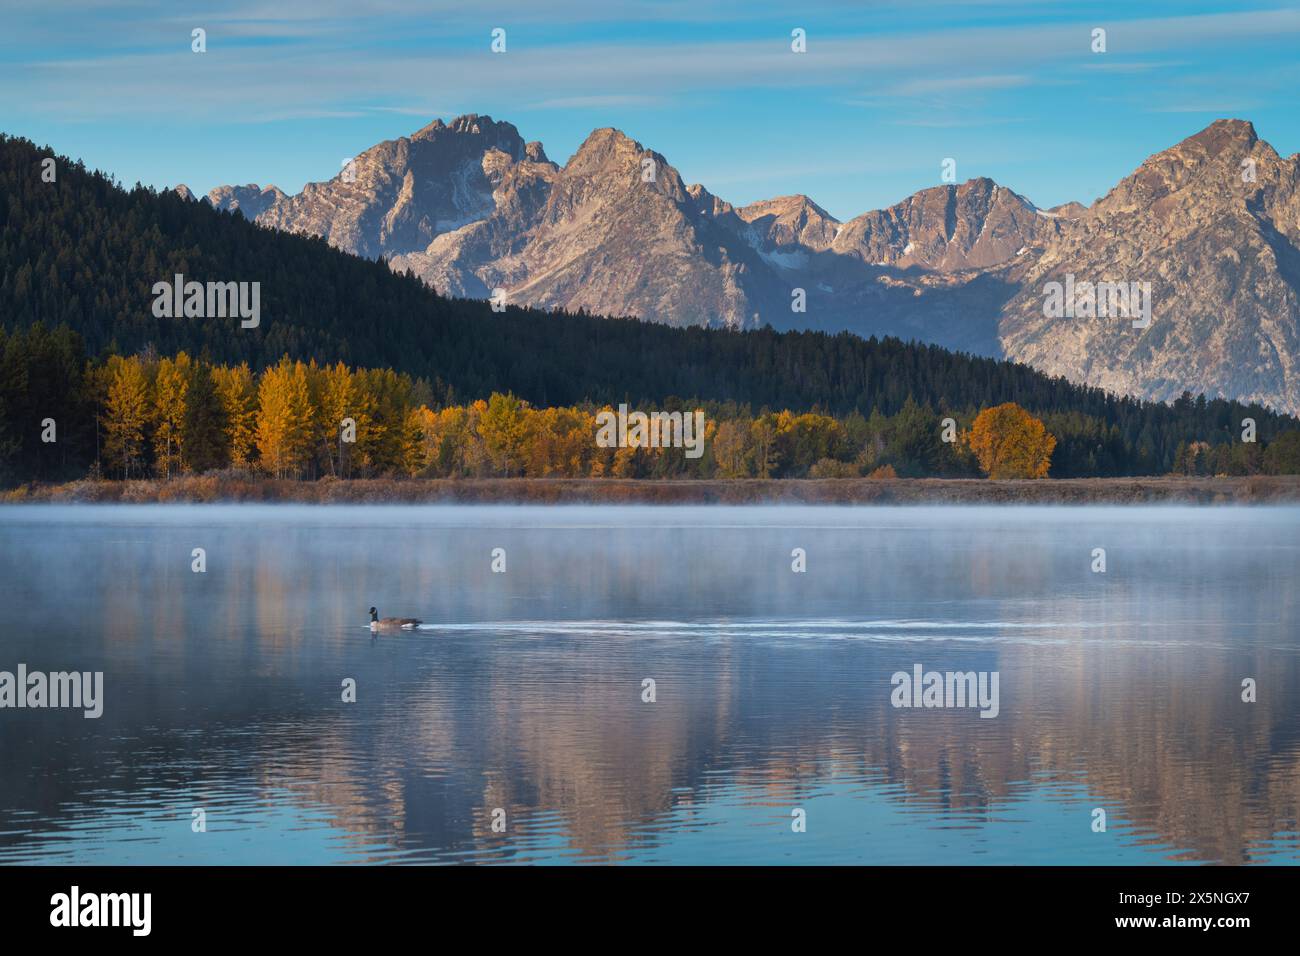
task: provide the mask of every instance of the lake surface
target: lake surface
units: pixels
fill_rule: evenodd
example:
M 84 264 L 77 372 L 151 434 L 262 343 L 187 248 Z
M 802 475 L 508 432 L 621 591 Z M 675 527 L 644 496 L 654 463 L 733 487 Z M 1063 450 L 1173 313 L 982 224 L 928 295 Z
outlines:
M 1300 863 L 1300 508 L 353 507 L 123 505 L 0 508 L 0 671 L 103 671 L 103 717 L 85 720 L 80 710 L 0 709 L 0 863 L 424 863 L 929 864 Z M 998 674 L 997 717 L 970 707 L 894 708 L 892 674 L 925 671 Z M 367 608 L 425 619 L 423 630 L 371 637 Z M 193 548 L 206 550 L 206 572 L 192 572 Z M 493 548 L 505 549 L 506 572 L 491 571 Z M 792 572 L 793 549 L 806 551 L 806 573 Z M 1256 702 L 1242 702 L 1244 679 L 1256 681 Z M 1105 548 L 1106 573 L 1093 572 L 1095 548 Z M 356 702 L 343 702 L 346 679 L 356 681 Z

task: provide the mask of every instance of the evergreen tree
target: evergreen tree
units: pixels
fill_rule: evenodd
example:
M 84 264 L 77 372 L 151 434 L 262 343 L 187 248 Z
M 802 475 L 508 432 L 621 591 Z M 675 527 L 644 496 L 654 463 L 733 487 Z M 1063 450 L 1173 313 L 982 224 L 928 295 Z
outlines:
M 306 391 L 283 384 L 297 419 L 306 408 L 313 414 L 270 470 L 285 474 L 399 474 L 410 467 L 414 424 L 425 447 L 428 423 L 409 414 L 423 403 L 439 413 L 438 457 L 423 465 L 474 475 L 555 469 L 558 418 L 534 435 L 540 445 L 530 463 L 495 444 L 490 452 L 477 430 L 492 394 L 511 395 L 532 409 L 616 406 L 650 409 L 693 405 L 707 409 L 718 430 L 701 461 L 593 448 L 582 469 L 673 476 L 711 467 L 766 476 L 806 474 L 820 462 L 838 462 L 863 475 L 892 462 L 908 473 L 965 474 L 975 466 L 968 448 L 936 442 L 937 419 L 953 416 L 966 430 L 981 409 L 1012 401 L 1039 418 L 1056 441 L 1051 476 L 1169 474 L 1182 445 L 1184 470 L 1249 474 L 1289 466 L 1287 454 L 1267 450 L 1300 421 L 1259 406 L 1186 394 L 1170 405 L 1120 397 L 1011 363 L 957 353 L 929 345 L 840 334 L 688 328 L 512 307 L 497 315 L 483 302 L 442 297 L 411 274 L 340 252 L 321 239 L 272 231 L 203 204 L 141 187 L 125 191 L 107 177 L 62 158 L 58 190 L 31 175 L 50 151 L 0 135 L 0 367 L 0 481 L 7 483 L 81 476 L 98 454 L 111 474 L 143 475 L 156 437 L 158 474 L 190 466 L 184 431 L 194 421 L 181 404 L 190 379 L 155 366 L 162 376 L 157 435 L 129 420 L 132 388 L 103 362 L 112 354 L 141 354 L 148 392 L 154 357 L 201 356 L 211 361 L 232 465 L 246 467 L 258 458 L 261 373 L 287 359 L 336 364 L 305 367 Z M 262 283 L 262 326 L 243 330 L 233 318 L 154 317 L 150 289 L 175 275 Z M 329 389 L 340 362 L 360 390 L 345 401 Z M 338 428 L 342 403 L 357 424 L 357 446 L 341 443 Z M 1257 422 L 1259 443 L 1246 448 L 1236 429 L 1246 416 Z M 844 425 L 842 437 L 805 420 L 804 415 L 825 415 Z M 57 442 L 40 440 L 47 418 L 57 425 Z M 454 422 L 471 430 L 463 441 L 445 437 Z M 462 410 L 444 422 L 440 412 L 451 405 Z
M 230 450 L 221 400 L 217 391 L 211 368 L 205 362 L 192 365 L 186 396 L 186 405 L 183 429 L 185 448 L 185 464 L 188 470 L 202 472 L 226 467 L 230 460 Z

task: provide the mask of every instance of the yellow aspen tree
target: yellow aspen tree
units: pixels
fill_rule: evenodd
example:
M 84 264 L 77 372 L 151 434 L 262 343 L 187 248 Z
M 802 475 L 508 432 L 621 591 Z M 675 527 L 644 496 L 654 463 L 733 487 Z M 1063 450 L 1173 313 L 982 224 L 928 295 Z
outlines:
M 142 362 L 135 356 L 125 358 L 114 356 L 109 359 L 110 376 L 105 407 L 105 456 L 110 464 L 119 468 L 125 479 L 143 471 L 146 428 L 150 415 L 150 406 L 148 380 Z
M 354 375 L 347 366 L 341 362 L 322 370 L 322 385 L 319 415 L 321 435 L 331 475 L 346 476 L 349 472 L 348 465 L 351 451 L 356 441 L 345 441 L 344 419 L 352 419 L 353 429 L 359 428 L 354 408 Z
M 598 429 L 597 420 L 598 414 L 613 413 L 613 409 L 607 404 L 600 409 L 590 415 L 590 435 L 593 446 L 588 471 L 589 476 L 594 478 L 605 477 L 611 474 L 617 449 L 615 446 L 602 446 L 595 443 Z
M 437 416 L 427 406 L 422 405 L 412 409 L 407 413 L 404 432 L 403 471 L 410 476 L 415 476 L 424 472 L 432 459 L 428 437 L 431 430 L 436 427 Z
M 391 369 L 372 369 L 370 374 L 376 400 L 375 419 L 378 428 L 370 447 L 371 466 L 378 473 L 399 473 L 404 469 L 409 438 L 407 430 L 407 412 L 410 401 L 409 394 L 409 381 Z
M 269 367 L 262 372 L 258 388 L 258 408 L 256 438 L 260 460 L 264 468 L 277 478 L 283 477 L 287 467 L 290 424 L 291 416 L 288 397 L 287 371 L 282 361 L 281 365 Z
M 637 476 L 639 448 L 627 446 L 615 448 L 613 460 L 608 473 L 610 477 L 621 478 L 633 478 Z
M 776 425 L 777 417 L 770 414 L 754 420 L 750 428 L 750 444 L 758 478 L 772 478 L 772 472 L 777 465 L 776 442 L 778 434 Z
M 306 463 L 310 447 L 311 406 L 305 365 L 293 362 L 285 355 L 278 364 L 263 371 L 258 390 L 257 444 L 263 467 L 278 478 L 299 475 Z
M 187 395 L 191 372 L 189 355 L 180 351 L 174 359 L 163 358 L 159 361 L 154 386 L 154 434 L 153 438 L 156 468 L 166 480 L 184 467 L 184 428 L 187 406 Z
M 967 443 L 974 453 L 982 469 L 991 479 L 1042 478 L 1047 477 L 1056 441 L 1055 437 L 1048 433 L 1043 423 L 1015 403 L 1009 402 L 981 411 L 976 418 L 967 437 Z
M 257 443 L 257 421 L 258 395 L 249 365 L 245 362 L 236 367 L 216 366 L 212 371 L 214 383 L 224 416 L 227 442 L 229 446 L 232 466 L 245 469 L 252 465 Z
M 579 409 L 570 407 L 557 407 L 533 412 L 532 417 L 536 423 L 531 431 L 544 443 L 540 454 L 530 453 L 530 474 L 539 474 L 546 477 L 581 477 L 586 474 L 595 445 L 593 437 L 595 426 L 594 418 Z
M 311 428 L 314 414 L 308 377 L 308 368 L 302 361 L 294 363 L 288 375 L 288 404 L 290 416 L 289 440 L 287 446 L 289 467 L 295 477 L 300 477 L 309 464 L 312 448 Z
M 479 398 L 467 407 L 462 446 L 464 450 L 464 471 L 467 476 L 480 477 L 490 475 L 492 468 L 492 463 L 486 446 L 481 435 L 480 425 L 488 407 L 488 403 Z
M 749 477 L 749 460 L 751 429 L 745 421 L 726 420 L 719 425 L 712 446 L 719 477 L 729 479 Z
M 525 406 L 523 402 L 511 394 L 492 393 L 478 424 L 478 430 L 494 470 L 498 475 L 507 476 L 517 473 L 522 464 L 521 456 L 526 428 Z
M 475 439 L 475 433 L 470 423 L 471 409 L 461 406 L 453 406 L 442 409 L 438 414 L 436 440 L 436 465 L 438 476 L 451 477 L 463 477 L 470 474 L 471 444 Z
M 559 409 L 547 408 L 526 417 L 521 450 L 521 463 L 522 473 L 527 477 L 545 477 L 553 474 L 557 450 L 556 419 Z
M 305 371 L 311 416 L 308 426 L 308 447 L 306 464 L 307 476 L 312 477 L 333 472 L 330 452 L 334 436 L 328 422 L 324 402 L 326 368 L 319 367 L 314 358 L 305 364 Z
M 356 421 L 357 441 L 350 451 L 353 465 L 366 474 L 374 474 L 380 457 L 379 448 L 382 443 L 384 424 L 379 415 L 379 397 L 376 377 L 369 370 L 357 369 L 352 379 L 351 416 Z

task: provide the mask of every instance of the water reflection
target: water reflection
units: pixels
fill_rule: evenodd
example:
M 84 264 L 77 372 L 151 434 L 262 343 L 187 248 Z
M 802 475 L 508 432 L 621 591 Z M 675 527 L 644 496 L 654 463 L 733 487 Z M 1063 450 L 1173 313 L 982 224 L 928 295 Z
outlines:
M 104 670 L 106 709 L 100 721 L 56 711 L 0 710 L 0 860 L 48 862 L 416 862 L 929 863 L 1300 862 L 1299 512 L 1295 509 L 343 508 L 117 506 L 104 508 L 9 508 L 0 514 L 0 594 L 9 620 L 0 641 L 0 668 Z M 1000 672 L 1000 714 L 891 708 L 889 676 L 918 662 L 928 669 Z M 431 623 L 421 632 L 372 638 L 366 626 L 368 606 Z M 1092 548 L 1107 548 L 1108 573 L 1090 572 Z M 1242 678 L 1258 680 L 1258 703 L 1241 703 Z M 206 548 L 207 573 L 190 572 L 192 548 Z M 790 572 L 794 547 L 808 551 L 807 574 Z M 507 549 L 507 573 L 489 571 L 494 547 Z M 1108 832 L 1092 833 L 1092 808 L 1107 809 Z M 192 809 L 206 809 L 207 833 L 191 832 Z M 807 811 L 807 833 L 790 831 L 794 807 Z M 341 701 L 343 679 L 356 679 L 357 703 Z M 656 702 L 642 702 L 643 679 L 655 680 Z

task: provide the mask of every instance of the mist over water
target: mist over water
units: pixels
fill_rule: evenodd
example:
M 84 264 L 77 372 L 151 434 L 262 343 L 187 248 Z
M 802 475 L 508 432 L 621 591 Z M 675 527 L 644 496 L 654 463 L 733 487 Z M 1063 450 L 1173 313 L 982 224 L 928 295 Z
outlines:
M 69 863 L 574 862 L 723 863 L 1300 863 L 1300 508 L 906 507 L 351 507 L 131 505 L 0 509 L 0 671 L 104 671 L 104 716 L 88 721 L 79 710 L 0 709 L 0 862 Z M 983 720 L 976 709 L 894 709 L 890 676 L 913 669 L 1000 673 L 1000 712 Z M 367 608 L 424 619 L 421 630 L 370 635 Z M 792 549 L 807 551 L 807 573 L 791 573 Z M 507 573 L 491 573 L 492 549 L 505 548 Z M 1106 548 L 1107 573 L 1091 572 L 1093 548 Z M 1241 681 L 1257 680 L 1258 702 L 1242 703 Z M 192 549 L 206 549 L 207 573 L 191 572 Z M 357 702 L 341 701 L 343 679 L 356 679 Z M 190 830 L 195 808 L 206 810 L 207 833 Z M 793 809 L 806 811 L 807 832 L 791 832 Z M 1096 807 L 1107 811 L 1106 833 L 1091 830 Z M 656 702 L 642 702 L 644 679 L 655 680 Z M 506 832 L 492 830 L 496 809 L 505 810 Z

